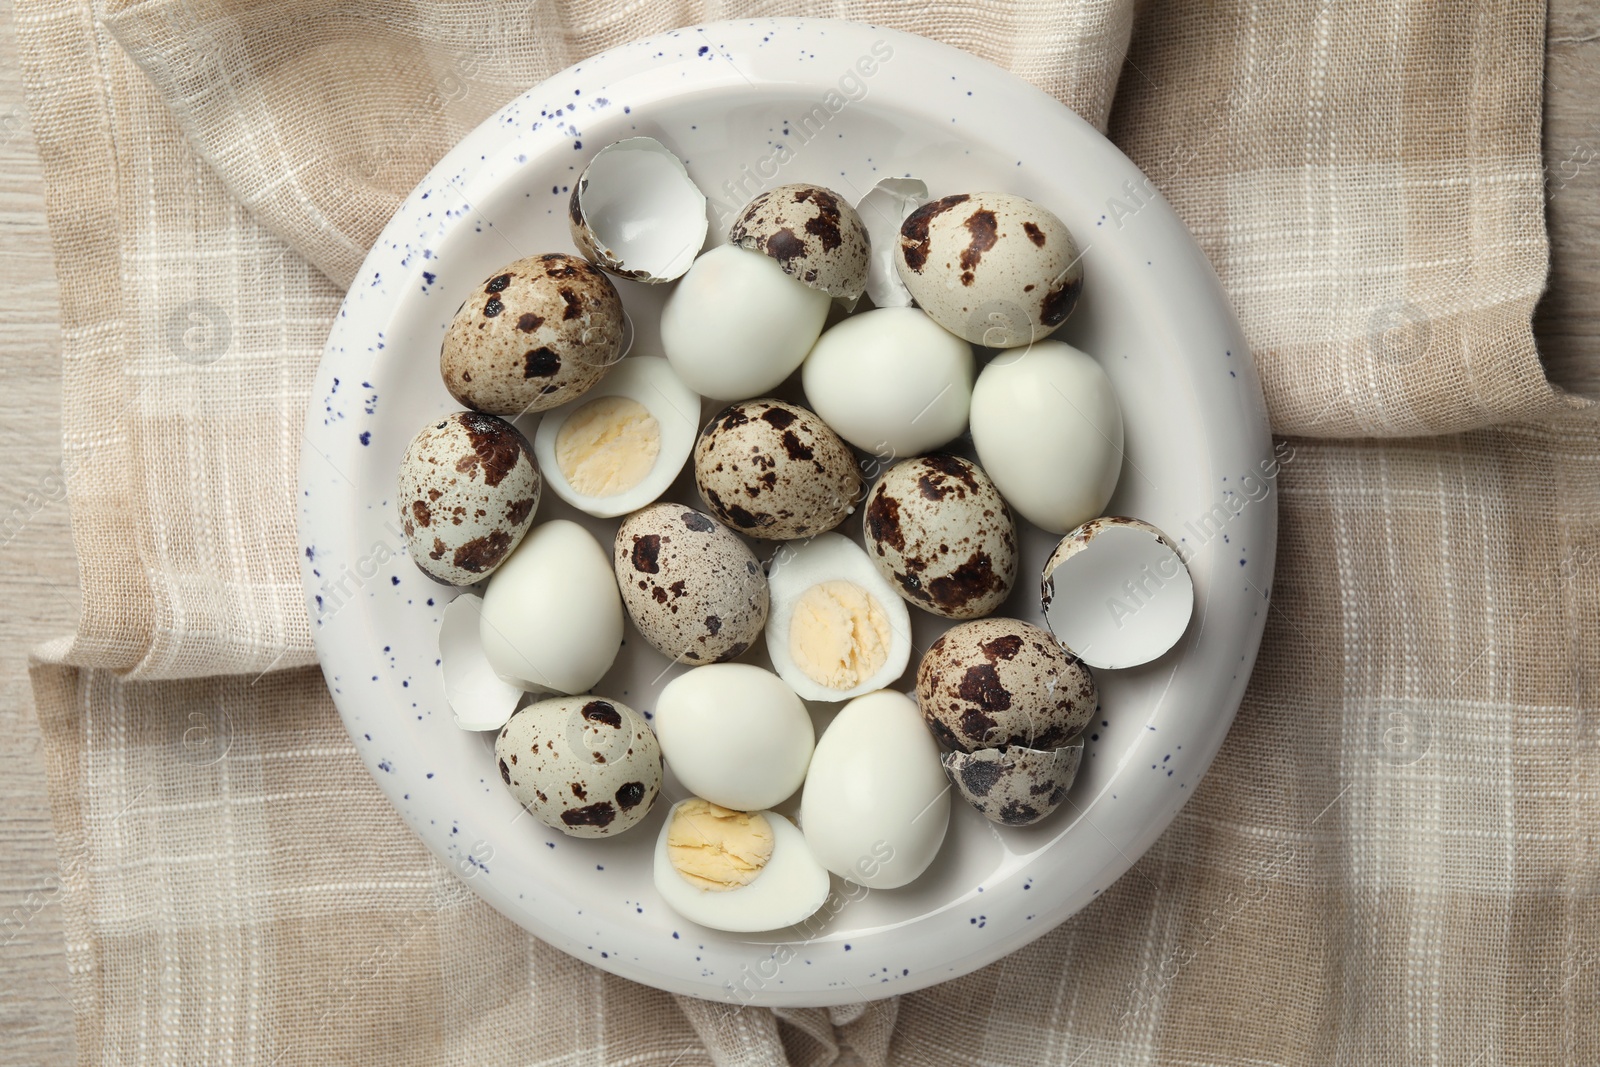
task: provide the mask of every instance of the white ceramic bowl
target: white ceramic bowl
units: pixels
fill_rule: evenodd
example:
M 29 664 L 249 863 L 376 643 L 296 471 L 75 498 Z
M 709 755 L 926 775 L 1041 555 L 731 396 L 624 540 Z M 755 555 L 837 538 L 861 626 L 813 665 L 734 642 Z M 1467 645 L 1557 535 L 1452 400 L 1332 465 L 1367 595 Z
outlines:
M 862 25 L 822 20 L 763 20 L 687 28 L 598 55 L 528 91 L 469 134 L 414 190 L 379 237 L 332 328 L 309 407 L 301 472 L 302 569 L 321 662 L 341 715 L 373 777 L 429 847 L 502 913 L 574 956 L 651 986 L 725 1001 L 771 1005 L 828 1005 L 906 992 L 973 970 L 1036 938 L 1102 893 L 1160 834 L 1197 785 L 1225 735 L 1250 673 L 1268 608 L 1275 542 L 1275 497 L 1261 492 L 1272 457 L 1261 394 L 1247 347 L 1210 266 L 1181 222 L 1116 148 L 1051 97 L 979 59 L 918 37 Z M 641 133 L 674 147 L 711 198 L 713 242 L 745 200 L 771 185 L 812 180 L 856 199 L 883 175 L 914 172 L 937 194 L 994 189 L 1039 199 L 1068 223 L 1083 246 L 1087 285 L 1079 307 L 1057 336 L 1093 353 L 1113 379 L 1125 410 L 1127 459 L 1111 512 L 1143 517 L 1181 541 L 1193 571 L 1197 612 L 1187 635 L 1167 657 L 1137 670 L 1098 673 L 1104 711 L 1090 728 L 1083 769 L 1062 811 L 1030 829 L 999 829 L 959 802 L 941 856 L 923 877 L 899 891 L 834 892 L 819 930 L 748 936 L 704 930 L 668 911 L 651 886 L 651 853 L 666 802 L 639 829 L 607 842 L 572 841 L 525 816 L 497 778 L 490 736 L 457 730 L 443 698 L 434 642 L 449 590 L 428 580 L 406 558 L 392 500 L 399 457 L 419 426 L 454 407 L 436 372 L 441 336 L 463 296 L 507 260 L 570 247 L 566 210 L 571 183 L 596 148 Z M 616 666 L 596 690 L 645 711 L 674 670 L 632 631 Z M 1033 531 L 1008 613 L 1038 620 L 1038 569 L 1053 540 Z M 635 353 L 659 353 L 654 326 L 663 291 L 619 282 L 636 329 Z M 578 517 L 607 539 L 615 524 L 575 515 L 547 492 L 538 518 Z M 942 626 L 917 611 L 922 648 Z M 667 497 L 694 504 L 691 486 L 682 478 Z M 669 773 L 668 797 L 683 795 Z

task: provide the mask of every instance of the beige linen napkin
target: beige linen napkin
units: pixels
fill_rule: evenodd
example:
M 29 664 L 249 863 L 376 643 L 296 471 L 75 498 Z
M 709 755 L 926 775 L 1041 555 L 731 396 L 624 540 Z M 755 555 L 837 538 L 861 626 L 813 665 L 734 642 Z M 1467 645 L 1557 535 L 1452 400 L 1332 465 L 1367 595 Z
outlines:
M 642 33 L 730 14 L 800 14 L 800 4 L 402 2 L 17 0 L 18 25 L 63 293 L 64 447 L 86 608 L 77 637 L 44 650 L 34 674 L 61 853 L 79 1049 L 85 1063 L 1067 1063 L 1576 1063 L 1600 1060 L 1600 790 L 1594 683 L 1600 627 L 1600 422 L 1544 383 L 1527 322 L 1546 270 L 1539 143 L 1543 8 L 1493 0 L 1326 0 L 1277 6 L 1230 0 L 1133 8 L 1127 0 L 835 4 L 824 12 L 920 31 L 1010 66 L 1110 130 L 1184 216 L 1217 266 L 1252 341 L 1286 457 L 1278 484 L 1282 534 L 1271 621 L 1251 689 L 1219 760 L 1171 829 L 1100 901 L 1033 945 L 970 977 L 865 1009 L 736 1012 L 609 978 L 532 940 L 480 902 L 410 836 L 360 768 L 313 667 L 294 560 L 293 497 L 304 395 L 340 293 L 387 214 L 432 161 L 491 109 L 566 63 Z

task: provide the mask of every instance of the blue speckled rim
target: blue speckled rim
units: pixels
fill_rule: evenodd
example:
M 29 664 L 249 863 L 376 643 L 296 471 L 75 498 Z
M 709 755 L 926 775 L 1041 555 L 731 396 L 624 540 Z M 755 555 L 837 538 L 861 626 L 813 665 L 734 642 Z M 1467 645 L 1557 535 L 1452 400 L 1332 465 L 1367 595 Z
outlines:
M 823 19 L 714 23 L 631 43 L 562 72 L 501 109 L 451 151 L 414 190 L 379 237 L 334 322 L 308 408 L 300 483 L 301 568 L 320 659 L 340 713 L 379 786 L 432 851 L 492 905 L 547 942 L 602 968 L 662 989 L 741 1004 L 828 1005 L 903 993 L 972 971 L 1030 942 L 1088 903 L 1130 867 L 1173 819 L 1220 747 L 1250 674 L 1267 612 L 1276 534 L 1275 494 L 1255 492 L 1276 471 L 1260 388 L 1245 342 L 1211 267 L 1181 222 L 1133 165 L 1091 127 L 1036 88 L 966 53 L 897 31 Z M 822 101 L 844 92 L 851 117 L 835 121 L 839 141 L 782 179 L 826 181 L 825 157 L 857 195 L 881 175 L 915 167 L 939 193 L 988 185 L 1046 200 L 1081 238 L 1089 274 L 1084 301 L 1062 335 L 1096 355 L 1116 382 L 1128 417 L 1128 465 L 1112 508 L 1150 520 L 1182 543 L 1196 581 L 1197 617 L 1176 651 L 1152 666 L 1101 678 L 1105 716 L 1092 728 L 1069 810 L 1028 831 L 996 831 L 967 811 L 935 869 L 895 897 L 857 901 L 814 937 L 748 937 L 707 931 L 669 914 L 651 889 L 647 867 L 657 821 L 639 829 L 640 841 L 570 842 L 523 817 L 495 776 L 485 737 L 457 731 L 442 698 L 433 643 L 448 591 L 425 580 L 406 558 L 390 501 L 397 458 L 417 426 L 453 407 L 435 375 L 438 340 L 461 294 L 530 233 L 563 250 L 566 185 L 548 175 L 576 170 L 594 147 L 633 131 L 654 133 L 687 103 L 704 107 L 708 126 L 735 128 L 738 110 L 770 97 Z M 722 152 L 764 166 L 773 140 Z M 878 54 L 871 76 L 857 63 Z M 702 135 L 675 126 L 685 144 Z

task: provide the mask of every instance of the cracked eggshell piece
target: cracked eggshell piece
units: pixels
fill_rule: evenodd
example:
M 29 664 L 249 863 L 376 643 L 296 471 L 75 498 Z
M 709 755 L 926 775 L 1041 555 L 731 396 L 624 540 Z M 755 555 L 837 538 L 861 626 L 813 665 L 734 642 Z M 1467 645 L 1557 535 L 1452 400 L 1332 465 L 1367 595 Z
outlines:
M 1058 748 L 1041 750 L 1018 746 L 943 754 L 941 762 L 954 788 L 990 821 L 1009 826 L 1031 825 L 1049 816 L 1064 800 L 1080 765 L 1085 743 L 1080 738 Z
M 692 797 L 673 806 L 657 839 L 653 864 L 653 881 L 658 894 L 669 907 L 683 917 L 708 928 L 739 933 L 753 933 L 779 929 L 802 922 L 821 908 L 831 890 L 827 872 L 812 854 L 805 836 L 786 818 L 769 810 L 754 813 L 765 821 L 773 839 L 770 858 L 750 882 L 720 891 L 692 885 L 672 864 L 667 841 L 679 809 L 697 801 Z
M 613 663 L 623 639 L 623 609 L 609 554 L 584 528 L 568 520 L 550 520 L 535 527 L 499 569 L 485 592 L 479 631 L 488 661 L 500 677 L 525 689 L 565 693 L 584 693 L 597 683 Z
M 483 648 L 480 632 L 482 597 L 464 592 L 445 606 L 439 636 L 439 658 L 444 690 L 457 726 L 468 731 L 497 730 L 506 725 L 525 690 L 500 678 L 490 664 Z
M 866 287 L 870 245 L 868 232 L 856 210 L 828 188 L 810 184 L 800 183 L 779 186 L 759 194 L 742 210 L 730 229 L 730 243 L 774 259 L 786 274 L 853 307 Z
M 549 488 L 569 504 L 595 517 L 613 517 L 643 508 L 665 492 L 686 463 L 698 436 L 700 405 L 698 396 L 678 378 L 665 358 L 633 356 L 616 365 L 604 380 L 576 401 L 543 415 L 532 437 L 533 451 Z
M 1103 516 L 1084 523 L 1063 538 L 1044 565 L 1041 581 L 1041 601 L 1047 625 L 1059 644 L 1092 667 L 1115 669 L 1136 666 L 1161 657 L 1181 639 L 1193 615 L 1194 591 L 1191 575 L 1175 544 L 1161 530 L 1141 520 L 1118 516 Z
M 779 550 L 770 562 L 768 580 L 771 603 L 766 629 L 767 651 L 777 674 L 803 699 L 830 702 L 848 700 L 890 685 L 906 671 L 912 644 L 909 612 L 904 601 L 858 545 L 841 535 L 831 532 Z
M 632 137 L 605 146 L 590 160 L 572 191 L 569 206 L 570 231 L 575 245 L 590 262 L 617 276 L 649 284 L 668 282 L 687 272 L 704 243 L 708 227 L 705 195 L 689 176 L 681 160 L 657 140 L 649 137 Z
M 748 812 L 779 805 L 802 786 L 816 738 L 811 718 L 800 698 L 776 675 L 755 665 L 715 664 L 695 668 L 670 681 L 657 700 L 653 724 L 665 757 L 685 787 L 696 795 L 723 807 Z
M 870 251 L 865 292 L 876 308 L 909 307 L 913 300 L 900 276 L 896 265 L 900 229 L 903 221 L 929 198 L 928 187 L 921 179 L 907 177 L 882 179 L 857 203 L 857 211 L 869 235 Z
M 901 693 L 885 690 L 861 696 L 843 707 L 817 742 L 802 794 L 800 822 L 814 855 L 828 870 L 853 883 L 870 888 L 892 889 L 908 884 L 923 873 L 936 856 L 949 824 L 950 787 L 940 763 L 938 746 L 925 728 L 915 703 Z

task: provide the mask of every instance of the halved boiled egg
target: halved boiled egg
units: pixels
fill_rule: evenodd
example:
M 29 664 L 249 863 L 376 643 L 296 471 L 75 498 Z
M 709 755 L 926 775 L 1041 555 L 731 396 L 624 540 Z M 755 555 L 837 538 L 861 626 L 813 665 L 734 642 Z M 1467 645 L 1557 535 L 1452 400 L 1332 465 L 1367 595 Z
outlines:
M 577 400 L 545 414 L 532 435 L 534 453 L 547 486 L 569 504 L 595 517 L 612 517 L 640 509 L 661 495 L 682 469 L 694 445 L 699 428 L 700 400 L 677 376 L 664 358 L 636 356 L 622 360 L 601 382 Z
M 911 651 L 910 617 L 905 603 L 860 547 L 840 534 L 822 534 L 802 544 L 784 545 L 773 558 L 769 571 L 770 610 L 766 629 L 767 651 L 777 674 L 802 698 L 823 701 L 844 701 L 889 685 L 905 671 Z
M 769 811 L 743 812 L 721 807 L 694 796 L 673 806 L 657 840 L 653 868 L 653 883 L 664 901 L 681 916 L 707 927 L 730 932 L 756 932 L 773 930 L 799 923 L 814 914 L 827 899 L 830 887 L 828 872 L 814 858 L 802 832 L 782 816 Z

